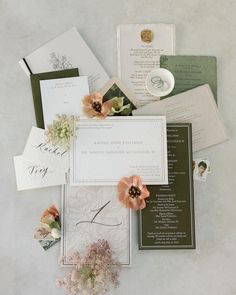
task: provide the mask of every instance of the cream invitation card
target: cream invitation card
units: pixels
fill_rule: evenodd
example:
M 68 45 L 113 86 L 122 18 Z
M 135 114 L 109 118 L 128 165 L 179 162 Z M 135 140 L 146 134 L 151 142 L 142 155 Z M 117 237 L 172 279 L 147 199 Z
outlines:
M 66 179 L 65 174 L 62 170 L 52 168 L 47 165 L 39 164 L 28 160 L 21 156 L 15 156 L 14 159 L 15 170 L 17 186 L 18 190 L 34 189 L 39 188 L 60 185 L 66 183 Z
M 42 164 L 47 165 L 57 170 L 63 171 L 64 173 L 68 171 L 69 165 L 69 151 L 58 146 L 54 146 L 48 143 L 45 136 L 45 130 L 36 127 L 32 127 L 31 131 L 28 138 L 23 154 L 24 158 L 32 162 L 35 162 L 42 165 Z
M 89 77 L 89 84 L 90 92 L 96 91 L 101 88 L 109 79 L 109 77 L 102 66 L 84 40 L 75 26 L 73 28 L 56 37 L 22 59 L 19 63 L 28 76 L 31 74 L 55 71 L 71 68 L 79 68 L 80 75 Z
M 126 117 L 110 117 L 103 120 L 98 120 L 81 118 L 76 129 L 76 136 L 73 141 L 71 149 L 71 185 L 116 185 L 122 177 L 126 176 L 137 175 L 141 176 L 145 184 L 168 184 L 167 154 L 166 129 L 166 120 L 165 116 L 136 117 Z
M 134 94 L 140 105 L 142 105 L 154 100 L 159 99 L 148 93 L 145 84 L 145 80 L 149 72 L 155 68 L 160 67 L 160 54 L 167 54 L 171 55 L 175 54 L 175 26 L 171 24 L 125 24 L 117 27 L 118 64 L 118 75 L 121 79 Z
M 82 253 L 83 253 L 87 245 L 100 239 L 104 239 L 108 241 L 111 247 L 114 251 L 117 259 L 123 266 L 131 266 L 131 213 L 130 209 L 124 208 L 118 200 L 117 191 L 116 187 L 112 186 L 100 187 L 91 186 L 87 187 L 73 187 L 69 186 L 63 186 L 62 205 L 62 230 L 61 255 L 64 257 L 63 266 L 72 266 L 71 262 L 66 258 L 71 250 L 75 249 Z
M 133 111 L 133 115 L 165 115 L 168 123 L 192 123 L 193 147 L 193 151 L 195 152 L 208 147 L 222 142 L 228 139 L 227 133 L 221 116 L 218 109 L 212 92 L 208 84 L 204 85 L 193 89 L 157 102 L 155 102 Z
M 44 123 L 45 128 L 49 124 L 51 124 L 56 117 L 57 114 L 76 115 L 83 115 L 83 106 L 82 101 L 84 96 L 89 94 L 88 78 L 84 76 L 79 77 L 74 77 L 55 79 L 45 80 L 41 80 L 40 83 L 41 95 L 43 111 Z

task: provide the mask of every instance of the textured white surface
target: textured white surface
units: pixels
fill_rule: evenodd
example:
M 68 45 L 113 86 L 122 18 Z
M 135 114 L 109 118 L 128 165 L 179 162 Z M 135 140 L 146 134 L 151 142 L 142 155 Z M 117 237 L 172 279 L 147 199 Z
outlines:
M 207 183 L 199 183 L 195 188 L 195 202 L 197 249 L 193 251 L 150 251 L 142 252 L 138 250 L 136 220 L 134 215 L 133 244 L 133 268 L 122 270 L 120 287 L 111 294 L 159 295 L 236 295 L 235 269 L 236 265 L 236 199 L 235 195 L 236 131 L 236 110 L 235 105 L 236 85 L 235 80 L 236 58 L 235 52 L 236 4 L 235 0 L 177 0 L 125 0 L 90 0 L 84 1 L 76 0 L 64 1 L 0 0 L 0 97 L 1 101 L 0 114 L 1 137 L 0 144 L 1 169 L 0 174 L 0 232 L 1 236 L 0 251 L 0 295 L 39 295 L 64 294 L 63 290 L 57 290 L 54 283 L 56 276 L 62 273 L 57 263 L 59 252 L 59 245 L 55 246 L 47 252 L 43 252 L 37 242 L 32 240 L 33 227 L 37 225 L 39 216 L 44 209 L 53 202 L 60 204 L 59 189 L 51 188 L 25 192 L 17 192 L 13 164 L 13 155 L 21 154 L 31 127 L 35 122 L 33 104 L 30 86 L 28 79 L 18 64 L 19 59 L 39 46 L 44 42 L 75 25 L 88 43 L 110 75 L 116 74 L 116 25 L 122 23 L 148 23 L 163 22 L 176 24 L 177 54 L 190 54 L 215 55 L 218 60 L 218 105 L 229 131 L 230 141 L 201 152 L 197 156 L 209 157 L 212 163 L 212 173 L 209 177 Z

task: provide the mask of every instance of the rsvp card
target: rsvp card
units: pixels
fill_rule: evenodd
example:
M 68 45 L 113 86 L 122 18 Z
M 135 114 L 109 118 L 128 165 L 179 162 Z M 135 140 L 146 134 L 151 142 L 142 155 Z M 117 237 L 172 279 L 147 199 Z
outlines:
M 97 120 L 81 118 L 76 129 L 76 133 L 71 150 L 71 169 L 72 173 L 71 182 L 72 185 L 116 185 L 122 177 L 134 175 L 140 175 L 146 184 L 168 184 L 167 153 L 166 130 L 166 116 L 150 116 L 148 117 L 113 117 L 102 120 Z
M 82 107 L 83 109 L 82 101 L 83 97 L 89 93 L 88 78 L 84 76 L 76 77 L 45 80 L 40 80 L 40 85 L 42 100 L 44 123 L 45 128 L 49 124 L 51 124 L 56 117 L 57 114 L 75 115 L 79 115 L 83 114 Z

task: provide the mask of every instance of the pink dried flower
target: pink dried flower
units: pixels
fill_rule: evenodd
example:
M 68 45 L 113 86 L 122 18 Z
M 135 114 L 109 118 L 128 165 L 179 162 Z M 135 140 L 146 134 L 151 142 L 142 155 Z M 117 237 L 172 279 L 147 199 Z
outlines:
M 110 113 L 110 110 L 111 106 L 109 101 L 104 103 L 103 102 L 103 98 L 101 94 L 97 92 L 94 93 L 90 95 L 86 95 L 83 100 L 83 109 L 84 113 L 87 117 L 91 118 L 95 117 L 103 119 Z
M 124 177 L 119 181 L 118 186 L 119 200 L 123 203 L 126 208 L 130 208 L 136 210 L 143 209 L 147 206 L 145 200 L 150 194 L 146 187 L 147 186 L 142 183 L 141 177 L 137 176 L 133 176 L 129 177 Z
M 63 279 L 58 279 L 56 284 L 60 287 L 64 287 L 66 291 L 70 294 L 79 294 L 80 291 L 84 294 L 92 294 L 96 295 L 104 294 L 109 291 L 113 287 L 117 287 L 119 282 L 118 280 L 120 268 L 120 264 L 112 257 L 112 253 L 108 242 L 104 240 L 98 240 L 97 242 L 93 243 L 86 248 L 84 257 L 81 259 L 77 259 L 77 263 L 72 271 L 69 272 L 67 276 Z M 76 257 L 80 257 L 77 251 L 74 251 Z M 70 257 L 74 257 L 74 254 L 70 254 Z

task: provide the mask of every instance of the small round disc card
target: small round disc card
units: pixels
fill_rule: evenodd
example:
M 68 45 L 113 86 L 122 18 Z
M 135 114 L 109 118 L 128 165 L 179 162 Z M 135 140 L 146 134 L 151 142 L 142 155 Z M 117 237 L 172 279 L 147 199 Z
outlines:
M 169 71 L 166 69 L 162 68 L 158 68 L 153 70 L 147 75 L 146 80 L 146 87 L 150 94 L 156 96 L 160 97 L 168 95 L 173 89 L 175 84 L 175 80 L 173 74 Z

